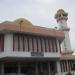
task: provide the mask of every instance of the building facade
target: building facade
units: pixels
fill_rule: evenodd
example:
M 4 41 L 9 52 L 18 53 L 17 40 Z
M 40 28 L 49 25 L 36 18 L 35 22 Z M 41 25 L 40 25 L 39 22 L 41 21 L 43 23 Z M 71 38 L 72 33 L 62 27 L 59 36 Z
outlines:
M 62 50 L 61 46 L 65 38 L 65 35 L 63 30 L 59 29 L 59 30 L 47 28 L 43 27 L 35 26 L 29 21 L 25 19 L 21 18 L 19 19 L 18 19 L 12 22 L 8 21 L 7 21 L 0 23 L 0 74 L 3 75 L 64 75 L 68 73 L 68 72 L 75 73 L 73 72 L 72 71 L 74 62 L 75 58 L 74 58 L 75 56 L 71 54 L 73 53 L 72 52 L 68 52 L 63 54 L 61 48 Z
M 65 75 L 69 72 L 73 74 L 75 73 L 73 72 L 74 70 L 75 56 L 73 55 L 74 51 L 71 49 L 71 45 L 70 41 L 69 34 L 70 29 L 67 24 L 68 17 L 68 13 L 63 10 L 64 9 L 59 9 L 55 15 L 55 18 L 59 26 L 59 30 L 62 30 L 64 33 L 65 37 L 62 43 L 61 44 L 61 56 L 60 61 L 61 71 L 63 75 Z

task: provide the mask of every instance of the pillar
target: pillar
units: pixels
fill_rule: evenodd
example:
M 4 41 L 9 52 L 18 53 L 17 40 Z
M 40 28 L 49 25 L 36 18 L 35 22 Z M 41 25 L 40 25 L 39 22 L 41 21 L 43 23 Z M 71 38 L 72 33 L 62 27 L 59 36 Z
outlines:
M 61 72 L 60 61 L 55 62 L 57 63 L 57 75 L 61 75 Z
M 7 34 L 5 34 L 4 39 L 4 52 L 10 53 L 9 52 L 13 51 L 13 34 L 9 33 Z
M 60 49 L 59 42 L 56 38 L 57 44 L 58 53 L 60 54 L 61 49 L 60 51 Z
M 50 64 L 48 61 L 48 70 L 49 74 L 47 75 L 51 75 Z
M 21 66 L 19 62 L 18 65 L 18 73 L 21 73 Z
M 68 60 L 66 60 L 67 66 L 67 71 L 69 72 L 70 71 L 69 68 Z
M 36 63 L 36 75 L 38 75 L 38 63 Z
M 1 67 L 1 74 L 4 74 L 4 64 L 2 62 Z

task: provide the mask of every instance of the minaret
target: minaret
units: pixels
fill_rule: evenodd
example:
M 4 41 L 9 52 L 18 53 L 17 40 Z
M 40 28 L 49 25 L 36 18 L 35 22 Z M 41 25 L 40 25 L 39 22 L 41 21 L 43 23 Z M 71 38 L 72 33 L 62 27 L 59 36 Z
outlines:
M 59 26 L 59 29 L 64 31 L 65 37 L 65 39 L 63 41 L 61 45 L 61 52 L 65 54 L 66 53 L 73 53 L 72 49 L 71 51 L 71 46 L 69 37 L 69 33 L 70 29 L 67 25 L 68 15 L 69 14 L 62 9 L 59 9 L 55 15 L 55 18 Z

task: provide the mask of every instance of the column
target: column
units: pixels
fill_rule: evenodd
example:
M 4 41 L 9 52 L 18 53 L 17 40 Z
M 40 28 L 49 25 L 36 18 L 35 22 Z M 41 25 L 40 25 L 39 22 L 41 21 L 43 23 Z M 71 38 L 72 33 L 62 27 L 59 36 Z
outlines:
M 60 50 L 61 51 L 59 46 L 59 42 L 56 38 L 57 44 L 58 53 L 60 54 Z
M 51 75 L 50 64 L 48 61 L 48 68 L 49 74 L 47 75 Z
M 13 34 L 8 33 L 10 34 L 5 34 L 4 39 L 4 51 L 8 53 L 12 51 L 13 51 Z
M 57 75 L 61 75 L 61 72 L 60 61 L 56 61 L 57 65 Z
M 67 61 L 66 59 L 67 66 L 66 64 L 67 68 L 67 72 L 71 71 L 69 69 L 68 59 Z
M 21 66 L 19 62 L 18 65 L 18 73 L 21 73 Z
M 2 62 L 1 67 L 1 74 L 4 74 L 4 64 Z
M 38 63 L 36 63 L 36 75 L 38 75 Z

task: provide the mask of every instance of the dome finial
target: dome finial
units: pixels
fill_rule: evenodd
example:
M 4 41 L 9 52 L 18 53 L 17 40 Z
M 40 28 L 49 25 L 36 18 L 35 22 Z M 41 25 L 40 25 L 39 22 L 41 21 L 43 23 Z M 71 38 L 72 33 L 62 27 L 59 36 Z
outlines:
M 56 12 L 59 13 L 64 13 L 65 12 L 64 9 L 60 9 Z
M 22 18 L 18 18 L 20 19 L 15 19 L 17 20 L 13 21 L 19 25 L 21 25 L 32 26 L 32 24 L 29 20 Z

